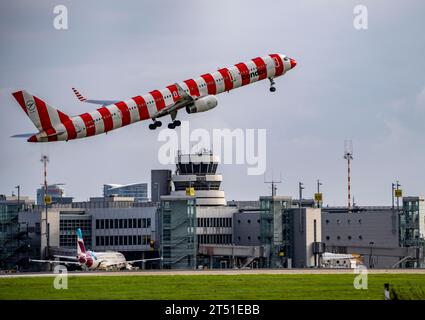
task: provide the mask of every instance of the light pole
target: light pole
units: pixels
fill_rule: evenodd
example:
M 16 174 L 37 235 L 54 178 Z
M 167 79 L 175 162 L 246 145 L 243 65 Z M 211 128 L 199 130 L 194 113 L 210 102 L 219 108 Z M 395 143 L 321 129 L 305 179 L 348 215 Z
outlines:
M 160 184 L 159 182 L 155 182 L 154 184 L 154 188 L 158 189 L 157 190 L 157 203 L 161 202 L 160 201 Z
M 395 185 L 396 184 L 392 183 L 392 210 L 394 210 L 394 197 L 395 189 Z
M 162 250 L 163 240 L 163 235 L 162 237 L 163 231 L 162 233 L 163 225 L 163 214 L 160 210 L 160 184 L 159 182 L 155 182 L 153 187 L 157 189 L 157 208 L 160 218 L 160 227 L 158 226 L 156 226 L 156 231 L 157 229 L 160 234 L 160 244 L 158 247 L 158 253 L 160 258 L 160 269 L 163 269 Z M 156 233 L 155 233 L 156 235 L 158 234 Z
M 374 267 L 373 262 L 373 248 L 374 242 L 370 242 L 369 244 L 370 246 L 371 252 L 370 250 L 369 266 L 371 268 L 373 268 Z
M 303 226 L 302 209 L 302 190 L 304 189 L 303 184 L 302 182 L 299 182 L 299 231 L 304 233 Z
M 317 181 L 317 193 L 319 197 L 320 194 L 320 187 L 322 184 L 318 178 Z M 320 208 L 321 206 L 320 202 L 322 202 L 318 200 L 317 203 L 317 207 Z
M 299 206 L 301 209 L 302 205 L 302 191 L 304 188 L 303 183 L 301 182 L 299 182 Z
M 15 186 L 16 190 L 17 188 L 18 194 L 18 201 L 17 199 L 18 203 L 18 213 L 20 210 L 20 185 Z
M 45 155 L 43 155 L 40 161 L 43 162 L 44 170 L 44 195 L 45 215 L 45 223 L 46 231 L 45 229 L 46 237 L 46 253 L 45 251 L 46 256 L 49 256 L 50 238 L 49 232 L 48 213 L 48 207 L 47 198 L 48 194 L 47 192 L 48 188 L 47 183 L 47 162 L 49 162 L 49 158 Z
M 400 186 L 401 188 L 401 183 L 400 185 L 399 181 L 396 181 L 396 189 L 398 192 L 399 188 Z M 399 198 L 400 198 L 397 193 L 397 210 L 399 213 Z

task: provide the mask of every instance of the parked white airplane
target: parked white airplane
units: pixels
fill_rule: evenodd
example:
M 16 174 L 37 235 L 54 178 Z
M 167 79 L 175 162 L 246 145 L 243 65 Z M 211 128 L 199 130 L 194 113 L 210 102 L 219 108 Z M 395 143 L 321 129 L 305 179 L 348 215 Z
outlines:
M 359 255 L 355 254 L 342 254 L 336 253 L 326 252 L 322 254 L 322 260 L 327 260 L 344 259 L 355 259 L 359 257 Z
M 81 229 L 77 229 L 77 256 L 66 256 L 54 255 L 55 258 L 71 260 L 70 261 L 48 260 L 36 260 L 30 259 L 30 262 L 70 265 L 77 265 L 86 270 L 113 270 L 126 269 L 130 270 L 134 269 L 133 264 L 137 262 L 143 262 L 163 259 L 162 258 L 144 259 L 126 261 L 125 257 L 122 253 L 110 251 L 102 252 L 86 251 L 82 234 Z

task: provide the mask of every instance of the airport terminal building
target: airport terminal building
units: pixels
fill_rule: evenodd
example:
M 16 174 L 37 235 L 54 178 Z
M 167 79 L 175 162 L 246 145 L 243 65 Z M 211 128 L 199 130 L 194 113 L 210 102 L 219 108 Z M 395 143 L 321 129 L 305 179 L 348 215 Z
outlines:
M 325 254 L 346 254 L 359 256 L 362 264 L 370 268 L 424 267 L 425 229 L 425 206 L 423 197 L 404 197 L 400 207 L 324 207 L 312 200 L 275 195 L 261 196 L 255 201 L 226 201 L 224 191 L 220 189 L 223 176 L 218 171 L 219 160 L 211 152 L 203 152 L 190 155 L 178 154 L 176 160 L 176 170 L 152 170 L 152 188 L 156 201 L 147 202 L 121 196 L 95 197 L 86 202 L 55 203 L 48 206 L 47 213 L 44 205 L 36 205 L 26 197 L 19 199 L 3 196 L 0 200 L 0 264 L 2 269 L 18 265 L 24 268 L 39 268 L 27 263 L 28 258 L 43 259 L 57 255 L 76 255 L 76 228 L 82 229 L 86 247 L 95 251 L 118 251 L 123 253 L 128 260 L 162 257 L 161 261 L 146 263 L 144 268 L 184 269 L 215 268 L 319 268 L 325 266 L 322 259 Z M 336 260 L 332 267 L 347 267 Z

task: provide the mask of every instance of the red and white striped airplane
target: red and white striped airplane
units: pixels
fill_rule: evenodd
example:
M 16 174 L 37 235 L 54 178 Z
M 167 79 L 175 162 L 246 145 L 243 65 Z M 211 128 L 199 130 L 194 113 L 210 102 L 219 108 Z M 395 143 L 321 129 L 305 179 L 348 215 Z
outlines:
M 179 83 L 172 84 L 161 90 L 154 90 L 142 96 L 136 96 L 130 99 L 121 101 L 101 100 L 90 100 L 83 97 L 77 90 L 73 88 L 74 92 L 79 100 L 83 102 L 102 105 L 102 107 L 94 111 L 71 117 L 25 91 L 18 91 L 13 93 L 14 97 L 36 127 L 40 132 L 33 134 L 20 134 L 12 137 L 29 137 L 27 141 L 32 142 L 66 141 L 98 135 L 140 121 L 148 119 L 154 120 L 149 126 L 152 131 L 163 124 L 156 119 L 170 114 L 172 122 L 168 124 L 168 128 L 173 129 L 182 123 L 176 119 L 178 110 L 185 108 L 188 114 L 207 111 L 217 106 L 218 102 L 215 95 L 253 83 L 261 80 L 270 79 L 270 92 L 276 91 L 274 79 L 281 76 L 296 66 L 296 60 L 281 54 L 271 54 L 266 56 L 255 58 L 248 62 L 242 62 L 228 68 L 222 68 L 215 72 L 202 75 L 194 79 L 189 79 Z

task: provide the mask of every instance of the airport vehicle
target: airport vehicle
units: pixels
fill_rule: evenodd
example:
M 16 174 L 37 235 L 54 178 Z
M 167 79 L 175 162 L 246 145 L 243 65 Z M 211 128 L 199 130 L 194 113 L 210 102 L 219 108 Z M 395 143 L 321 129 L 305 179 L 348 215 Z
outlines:
M 30 259 L 30 262 L 44 263 L 68 265 L 76 265 L 80 266 L 85 270 L 117 270 L 124 269 L 133 270 L 133 263 L 159 260 L 162 258 L 143 259 L 128 261 L 122 253 L 110 251 L 102 252 L 86 251 L 82 234 L 81 229 L 77 229 L 77 256 L 65 256 L 55 255 L 54 258 L 59 259 L 64 259 L 67 261 L 53 260 L 38 260 Z
M 336 253 L 326 252 L 321 255 L 321 268 L 335 268 L 354 269 L 359 266 L 363 265 L 363 261 L 362 257 L 358 254 L 353 253 L 349 254 L 342 254 Z
M 276 91 L 274 79 L 283 75 L 296 66 L 296 61 L 288 56 L 280 54 L 271 54 L 255 58 L 247 62 L 241 62 L 229 68 L 222 68 L 215 72 L 203 74 L 199 77 L 170 85 L 163 89 L 152 91 L 144 95 L 139 95 L 127 100 L 120 101 L 87 99 L 74 88 L 74 93 L 81 102 L 96 104 L 102 106 L 94 111 L 71 117 L 35 96 L 23 90 L 11 93 L 39 131 L 39 133 L 19 134 L 12 137 L 28 138 L 27 142 L 40 142 L 63 141 L 84 138 L 104 133 L 140 121 L 150 119 L 154 121 L 148 126 L 152 130 L 162 126 L 162 122 L 157 119 L 169 115 L 172 121 L 168 124 L 168 129 L 174 129 L 182 124 L 177 118 L 177 114 L 180 109 L 185 109 L 190 114 L 208 111 L 216 107 L 218 103 L 216 95 L 262 80 L 269 79 L 271 92 Z

